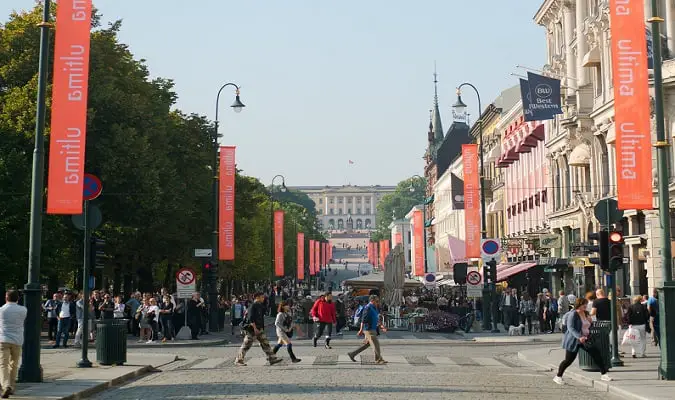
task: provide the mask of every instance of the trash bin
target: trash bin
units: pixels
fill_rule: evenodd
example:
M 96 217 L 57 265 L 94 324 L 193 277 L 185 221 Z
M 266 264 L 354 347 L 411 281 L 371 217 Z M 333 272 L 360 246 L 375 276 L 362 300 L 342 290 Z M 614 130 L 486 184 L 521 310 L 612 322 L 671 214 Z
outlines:
M 96 344 L 97 362 L 102 365 L 123 365 L 127 360 L 127 319 L 109 319 L 97 321 L 96 332 L 97 337 Z
M 611 327 L 611 321 L 596 321 L 591 324 L 589 338 L 593 346 L 599 349 L 601 355 L 608 369 L 611 368 L 611 356 L 609 335 Z M 579 366 L 582 370 L 598 372 L 601 370 L 589 354 L 583 347 L 580 347 L 578 356 Z

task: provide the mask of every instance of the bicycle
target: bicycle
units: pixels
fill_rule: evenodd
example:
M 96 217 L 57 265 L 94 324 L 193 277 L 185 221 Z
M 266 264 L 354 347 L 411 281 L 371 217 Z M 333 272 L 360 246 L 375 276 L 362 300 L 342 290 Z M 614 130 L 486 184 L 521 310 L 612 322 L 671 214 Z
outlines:
M 476 319 L 476 316 L 475 311 L 471 310 L 465 316 L 460 318 L 458 322 L 458 324 L 459 328 L 463 330 L 464 332 L 469 333 Z

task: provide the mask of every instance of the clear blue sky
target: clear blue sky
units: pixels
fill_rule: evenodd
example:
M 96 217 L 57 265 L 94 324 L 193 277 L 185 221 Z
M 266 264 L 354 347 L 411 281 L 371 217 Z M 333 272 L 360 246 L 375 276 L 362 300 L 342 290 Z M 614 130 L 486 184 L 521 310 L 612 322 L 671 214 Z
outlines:
M 545 31 L 531 20 L 543 0 L 415 0 L 357 0 L 327 1 L 305 0 L 264 1 L 228 0 L 100 0 L 94 2 L 106 21 L 123 19 L 121 37 L 137 58 L 146 59 L 152 75 L 175 79 L 179 109 L 214 117 L 215 95 L 221 84 L 231 81 L 242 85 L 242 100 L 247 106 L 240 115 L 228 110 L 234 93 L 224 92 L 220 114 L 223 143 L 238 145 L 238 167 L 268 184 L 275 174 L 284 174 L 288 185 L 394 184 L 414 174 L 422 174 L 429 116 L 433 98 L 433 67 L 437 63 L 440 102 L 445 130 L 449 127 L 456 85 L 467 80 L 478 86 L 485 106 L 503 90 L 519 82 L 510 72 L 524 73 L 514 67 L 518 64 L 538 68 L 545 63 Z M 35 0 L 1 0 L 0 20 L 5 21 L 12 10 L 31 8 Z M 475 97 L 467 92 L 463 97 L 476 119 Z

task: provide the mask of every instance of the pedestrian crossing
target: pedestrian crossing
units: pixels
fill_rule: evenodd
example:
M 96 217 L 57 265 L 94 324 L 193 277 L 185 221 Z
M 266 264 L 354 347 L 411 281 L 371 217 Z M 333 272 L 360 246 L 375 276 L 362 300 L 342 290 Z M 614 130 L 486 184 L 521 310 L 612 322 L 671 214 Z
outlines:
M 380 340 L 434 340 L 438 341 L 457 340 L 462 338 L 456 334 L 435 333 L 425 332 L 395 331 L 389 331 L 385 333 L 382 333 L 379 337 Z M 356 331 L 343 332 L 345 333 L 342 335 L 333 335 L 331 340 L 355 340 L 359 339 Z M 268 330 L 268 336 L 271 342 L 276 341 L 276 335 L 273 330 Z M 312 337 L 302 336 L 293 339 L 297 340 L 310 340 Z M 359 338 L 363 340 L 363 335 Z
M 508 363 L 496 358 L 484 357 L 433 356 L 413 356 L 387 355 L 385 352 L 384 357 L 388 362 L 387 366 L 460 368 L 469 367 L 494 368 L 514 368 Z M 356 363 L 352 362 L 347 354 L 332 354 L 315 356 L 297 354 L 303 362 L 295 364 L 291 363 L 286 354 L 280 353 L 283 361 L 275 366 L 291 366 L 301 368 L 308 368 L 326 366 L 333 366 L 376 365 L 374 355 L 366 349 L 367 354 L 362 354 L 356 357 Z M 200 358 L 195 360 L 188 361 L 175 369 L 182 370 L 199 370 L 229 368 L 236 368 L 233 359 L 213 358 Z M 258 357 L 247 357 L 245 361 L 248 367 L 260 367 L 269 365 L 265 356 Z

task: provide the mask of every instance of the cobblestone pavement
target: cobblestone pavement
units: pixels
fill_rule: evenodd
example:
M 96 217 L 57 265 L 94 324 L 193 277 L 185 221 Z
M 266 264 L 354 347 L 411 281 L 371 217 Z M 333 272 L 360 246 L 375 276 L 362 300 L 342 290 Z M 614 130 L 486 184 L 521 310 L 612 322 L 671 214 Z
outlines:
M 607 393 L 593 392 L 591 388 L 575 385 L 573 381 L 562 387 L 554 384 L 550 373 L 518 359 L 516 353 L 528 345 L 498 345 L 490 346 L 459 343 L 451 345 L 429 345 L 420 340 L 407 346 L 383 345 L 383 355 L 390 363 L 385 366 L 373 365 L 372 351 L 366 350 L 353 364 L 345 354 L 352 348 L 341 346 L 329 350 L 303 345 L 294 346 L 296 354 L 304 360 L 298 364 L 290 364 L 284 348 L 279 353 L 285 362 L 269 367 L 259 347 L 253 347 L 247 357 L 248 367 L 237 367 L 232 364 L 238 348 L 233 346 L 185 349 L 181 359 L 159 372 L 102 393 L 94 398 L 99 400 L 136 399 L 313 399 L 342 399 L 357 395 L 359 399 L 388 400 L 420 398 L 429 399 L 579 399 L 614 399 Z

